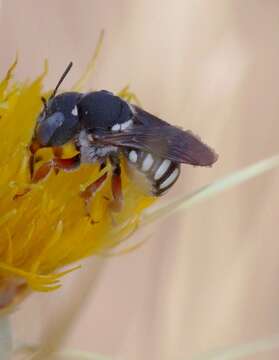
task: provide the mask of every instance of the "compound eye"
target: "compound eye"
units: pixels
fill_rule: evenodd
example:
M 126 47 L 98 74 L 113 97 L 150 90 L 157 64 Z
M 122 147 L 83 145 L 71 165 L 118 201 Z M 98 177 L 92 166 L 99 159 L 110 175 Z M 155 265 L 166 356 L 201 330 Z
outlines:
M 36 130 L 36 133 L 37 139 L 41 145 L 46 146 L 51 146 L 51 142 L 50 144 L 51 139 L 57 130 L 63 125 L 65 118 L 62 112 L 56 112 L 47 118 L 46 115 L 43 111 L 43 114 L 39 116 L 38 122 L 38 126 Z

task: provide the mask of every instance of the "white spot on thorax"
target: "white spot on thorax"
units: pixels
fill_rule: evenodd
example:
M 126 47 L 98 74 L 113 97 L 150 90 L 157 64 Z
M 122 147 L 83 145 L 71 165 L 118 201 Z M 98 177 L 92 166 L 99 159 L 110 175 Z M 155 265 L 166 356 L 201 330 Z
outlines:
M 141 166 L 142 171 L 146 172 L 146 171 L 150 170 L 150 169 L 152 166 L 154 162 L 154 160 L 151 154 L 147 154 L 142 164 L 142 168 Z
M 138 156 L 136 151 L 135 150 L 131 150 L 133 151 L 130 151 L 129 156 L 129 160 L 134 163 L 138 162 L 137 161 Z
M 72 112 L 71 112 L 73 116 L 78 116 L 78 110 L 76 105 L 72 110 Z
M 173 183 L 177 178 L 179 174 L 179 170 L 177 167 L 162 184 L 160 184 L 159 188 L 162 189 L 166 188 L 167 187 Z
M 133 124 L 133 120 L 131 119 L 121 124 L 117 123 L 112 126 L 111 129 L 113 131 L 117 131 L 124 130 L 128 128 Z
M 124 130 L 130 127 L 133 123 L 132 119 L 129 120 L 125 122 L 120 125 L 121 130 Z
M 167 159 L 165 159 L 161 164 L 157 170 L 154 176 L 154 179 L 157 180 L 159 179 L 165 174 L 169 167 L 171 163 L 171 161 Z
M 113 125 L 111 129 L 113 131 L 119 131 L 121 127 L 120 124 L 116 123 L 118 124 Z

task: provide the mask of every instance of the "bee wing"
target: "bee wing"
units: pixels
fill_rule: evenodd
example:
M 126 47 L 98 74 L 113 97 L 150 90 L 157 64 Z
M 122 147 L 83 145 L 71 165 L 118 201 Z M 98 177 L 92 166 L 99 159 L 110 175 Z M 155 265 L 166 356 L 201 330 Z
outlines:
M 120 147 L 129 147 L 139 149 L 170 160 L 175 162 L 201 166 L 210 166 L 217 161 L 218 156 L 212 149 L 202 142 L 199 138 L 189 131 L 185 131 L 172 125 L 141 109 L 134 105 L 130 105 L 134 110 L 133 126 L 124 130 L 119 132 L 103 131 L 101 129 L 93 134 L 94 142 L 103 145 L 114 145 Z

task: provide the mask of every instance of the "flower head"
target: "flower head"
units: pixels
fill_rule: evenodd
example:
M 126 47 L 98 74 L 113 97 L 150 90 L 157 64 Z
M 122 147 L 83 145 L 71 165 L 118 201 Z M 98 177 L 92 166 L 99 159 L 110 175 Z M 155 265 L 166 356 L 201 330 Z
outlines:
M 9 70 L 6 76 L 0 83 L 0 122 L 1 126 L 0 139 L 0 240 L 0 293 L 5 294 L 2 300 L 0 294 L 0 307 L 11 301 L 19 290 L 30 289 L 41 291 L 53 290 L 61 286 L 59 278 L 70 270 L 56 272 L 61 268 L 88 256 L 101 254 L 120 243 L 137 228 L 141 212 L 154 201 L 153 197 L 147 195 L 131 181 L 127 175 L 124 161 L 122 161 L 122 175 L 124 201 L 122 210 L 117 213 L 111 210 L 110 201 L 112 197 L 110 182 L 111 170 L 107 164 L 100 174 L 98 165 L 83 165 L 76 172 L 51 172 L 47 178 L 37 183 L 30 183 L 29 160 L 30 155 L 29 146 L 37 117 L 41 107 L 42 83 L 46 71 L 33 82 L 18 83 L 13 80 L 13 72 L 16 65 L 16 61 Z M 86 213 L 80 192 L 107 171 L 108 177 L 101 189 L 95 194 L 90 207 L 90 218 Z M 39 156 L 43 162 L 50 155 L 48 150 L 42 150 Z M 121 96 L 130 96 L 126 91 L 122 91 Z

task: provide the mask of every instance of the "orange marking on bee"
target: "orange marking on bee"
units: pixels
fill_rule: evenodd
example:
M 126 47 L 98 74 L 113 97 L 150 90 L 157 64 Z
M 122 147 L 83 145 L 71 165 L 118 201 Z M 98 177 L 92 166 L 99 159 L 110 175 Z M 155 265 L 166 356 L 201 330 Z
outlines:
M 80 196 L 84 199 L 86 216 L 91 217 L 90 212 L 90 202 L 92 199 L 94 195 L 104 182 L 105 181 L 107 177 L 107 173 L 105 173 L 99 178 L 95 181 L 87 186 L 85 190 L 80 192 Z M 97 223 L 92 219 L 91 219 L 92 223 Z
M 63 154 L 63 148 L 58 146 L 52 148 L 53 153 L 56 158 L 62 158 Z
M 110 207 L 112 211 L 118 212 L 122 210 L 123 206 L 123 200 L 122 187 L 121 176 L 119 175 L 113 175 L 112 178 L 112 189 L 113 199 L 110 204 Z
M 35 183 L 36 183 L 44 179 L 49 175 L 50 171 L 51 170 L 53 166 L 53 162 L 51 161 L 49 161 L 42 165 L 34 174 L 32 178 L 32 182 Z
M 57 157 L 53 159 L 53 167 L 57 170 L 61 169 L 65 171 L 69 171 L 73 170 L 79 166 L 80 162 L 80 155 L 78 154 L 71 158 L 67 158 L 63 159 Z
M 34 174 L 34 170 L 35 156 L 36 152 L 41 148 L 41 146 L 38 141 L 37 141 L 33 139 L 30 145 L 29 146 L 29 150 L 31 154 L 29 160 L 29 170 L 31 178 L 32 179 Z
M 106 179 L 107 177 L 107 173 L 106 173 L 103 175 L 94 182 L 93 183 L 88 185 L 85 190 L 80 192 L 80 196 L 86 201 L 90 200 L 90 199 L 95 192 L 96 192 Z

